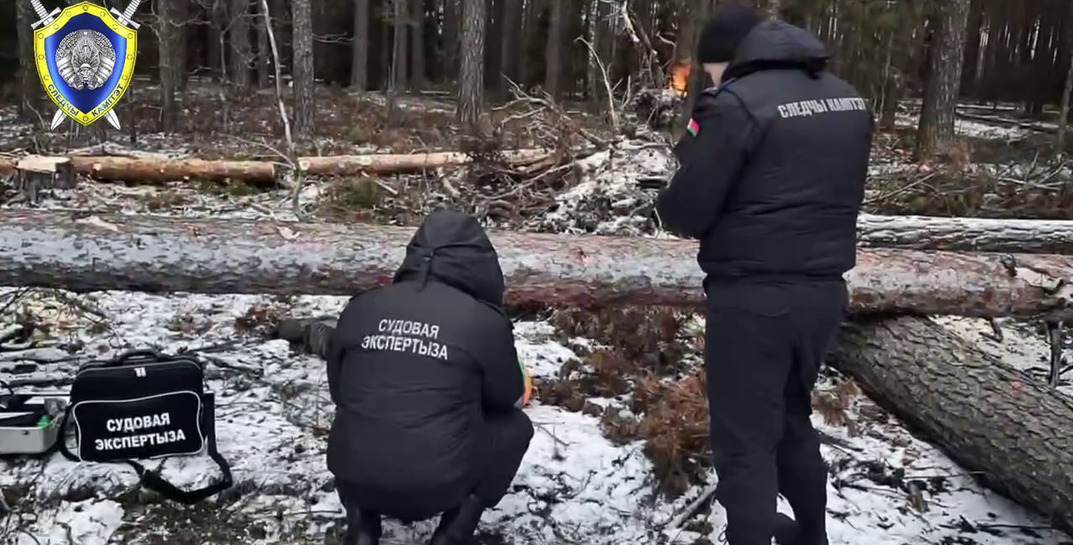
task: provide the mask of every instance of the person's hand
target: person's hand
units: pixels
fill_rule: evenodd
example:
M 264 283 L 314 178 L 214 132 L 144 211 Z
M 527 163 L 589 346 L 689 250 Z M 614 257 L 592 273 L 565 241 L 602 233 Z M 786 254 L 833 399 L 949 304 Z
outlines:
M 523 377 L 524 385 L 524 391 L 522 396 L 516 404 L 516 408 L 523 408 L 529 406 L 531 403 L 534 392 L 533 382 L 530 374 L 527 368 L 519 360 L 519 367 Z

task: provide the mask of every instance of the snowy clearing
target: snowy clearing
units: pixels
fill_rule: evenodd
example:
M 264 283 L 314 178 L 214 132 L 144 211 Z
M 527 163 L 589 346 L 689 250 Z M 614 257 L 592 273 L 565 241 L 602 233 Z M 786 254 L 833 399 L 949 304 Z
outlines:
M 342 512 L 324 465 L 325 434 L 332 413 L 322 361 L 293 351 L 284 341 L 264 339 L 236 329 L 236 321 L 255 307 L 276 306 L 298 315 L 332 314 L 342 307 L 346 298 L 302 297 L 287 301 L 258 296 L 151 295 L 109 292 L 88 295 L 84 300 L 105 316 L 104 324 L 92 329 L 95 318 L 78 315 L 70 306 L 46 294 L 30 296 L 24 310 L 55 325 L 51 334 L 67 351 L 58 346 L 0 355 L 0 373 L 10 373 L 17 364 L 34 366 L 9 378 L 44 384 L 35 391 L 57 391 L 48 381 L 67 378 L 75 362 L 46 363 L 62 357 L 105 357 L 128 348 L 148 346 L 170 351 L 238 341 L 208 354 L 210 384 L 218 396 L 220 451 L 233 463 L 237 485 L 206 508 L 146 502 L 130 469 L 123 465 L 73 464 L 56 455 L 43 460 L 18 459 L 0 462 L 0 487 L 13 511 L 0 524 L 0 535 L 21 545 L 65 543 L 68 526 L 77 543 L 158 543 L 169 536 L 197 536 L 191 543 L 319 543 L 336 538 Z M 860 396 L 850 414 L 851 425 L 828 425 L 819 414 L 813 418 L 832 443 L 823 448 L 833 468 L 829 508 L 832 544 L 968 543 L 1057 545 L 1070 539 L 1054 531 L 1018 529 L 1044 527 L 1047 523 L 1006 500 L 984 490 L 944 455 L 911 435 L 894 419 Z M 528 411 L 538 430 L 510 495 L 484 518 L 484 531 L 512 544 L 667 542 L 693 543 L 704 537 L 716 543 L 724 525 L 719 509 L 694 518 L 683 528 L 665 528 L 705 486 L 698 486 L 674 502 L 658 497 L 641 444 L 614 445 L 603 437 L 598 419 L 538 403 Z M 552 338 L 553 327 L 541 320 L 517 323 L 519 353 L 539 377 L 552 376 L 576 354 Z M 186 486 L 205 484 L 216 472 L 206 457 L 163 461 L 164 475 Z M 1038 366 L 1039 340 L 1009 327 L 1004 360 L 1017 366 Z M 410 527 L 388 524 L 386 543 L 410 543 L 431 533 L 431 521 Z M 917 508 L 903 491 L 880 483 L 892 474 L 925 483 Z M 946 319 L 946 326 L 972 335 L 981 321 Z M 820 389 L 831 388 L 837 379 L 828 375 Z

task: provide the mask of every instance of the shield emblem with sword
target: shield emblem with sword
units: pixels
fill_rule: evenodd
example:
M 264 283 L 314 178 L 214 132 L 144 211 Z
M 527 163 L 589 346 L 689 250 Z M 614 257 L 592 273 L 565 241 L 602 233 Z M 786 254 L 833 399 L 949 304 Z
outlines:
M 125 93 L 132 80 L 137 50 L 137 30 L 140 25 L 131 20 L 142 0 L 132 0 L 123 13 L 88 2 L 77 3 L 61 10 L 46 11 L 40 0 L 29 0 L 40 20 L 33 24 L 35 65 L 45 91 L 58 108 L 50 124 L 53 130 L 61 124 L 65 115 L 84 126 L 89 126 L 103 117 L 116 129 L 120 129 L 120 123 L 113 109 Z

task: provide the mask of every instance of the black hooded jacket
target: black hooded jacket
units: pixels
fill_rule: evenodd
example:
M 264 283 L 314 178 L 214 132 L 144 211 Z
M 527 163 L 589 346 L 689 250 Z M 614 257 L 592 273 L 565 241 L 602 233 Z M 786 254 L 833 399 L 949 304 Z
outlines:
M 496 253 L 480 225 L 474 218 L 447 210 L 431 213 L 408 245 L 406 257 L 391 285 L 356 296 L 341 314 L 328 359 L 328 381 L 337 414 L 329 437 L 328 467 L 338 478 L 367 492 L 366 507 L 390 512 L 394 506 L 376 506 L 381 497 L 411 494 L 410 518 L 424 518 L 457 505 L 476 483 L 484 411 L 511 410 L 524 393 L 524 381 L 514 346 L 512 326 L 502 309 L 504 281 Z
M 712 280 L 835 280 L 855 265 L 856 221 L 863 200 L 873 125 L 870 107 L 850 85 L 825 71 L 828 57 L 822 44 L 808 32 L 783 22 L 759 23 L 740 44 L 720 86 L 699 95 L 689 131 L 674 150 L 682 166 L 658 201 L 657 210 L 664 228 L 676 234 L 701 240 L 698 262 Z

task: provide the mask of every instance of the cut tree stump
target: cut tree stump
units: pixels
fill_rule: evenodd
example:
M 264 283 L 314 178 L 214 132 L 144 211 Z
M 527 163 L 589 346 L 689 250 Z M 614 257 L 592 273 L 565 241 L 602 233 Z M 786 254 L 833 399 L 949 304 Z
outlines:
M 968 471 L 979 472 L 987 485 L 1050 518 L 1054 526 L 1073 535 L 1073 400 L 986 354 L 925 318 L 904 317 L 895 319 L 854 321 L 846 325 L 827 362 L 856 380 L 871 397 L 943 450 Z
M 308 294 L 351 295 L 391 281 L 415 228 L 368 225 L 313 224 L 225 219 L 186 219 L 127 215 L 76 216 L 60 212 L 0 210 L 0 285 L 52 287 L 76 291 L 119 290 L 165 292 Z M 847 275 L 852 311 L 858 314 L 964 315 L 985 317 L 1011 316 L 1070 321 L 1073 317 L 1073 256 L 964 253 L 885 249 L 861 249 L 858 254 L 858 267 Z M 513 304 L 591 307 L 621 305 L 659 305 L 697 307 L 704 305 L 703 276 L 696 263 L 697 243 L 684 240 L 491 232 L 508 283 L 507 299 Z
M 57 157 L 30 155 L 19 159 L 15 167 L 16 174 L 14 188 L 25 197 L 28 202 L 35 203 L 39 201 L 39 194 L 40 190 L 63 189 L 69 189 L 75 187 L 75 179 L 73 167 L 70 159 L 65 157 Z

